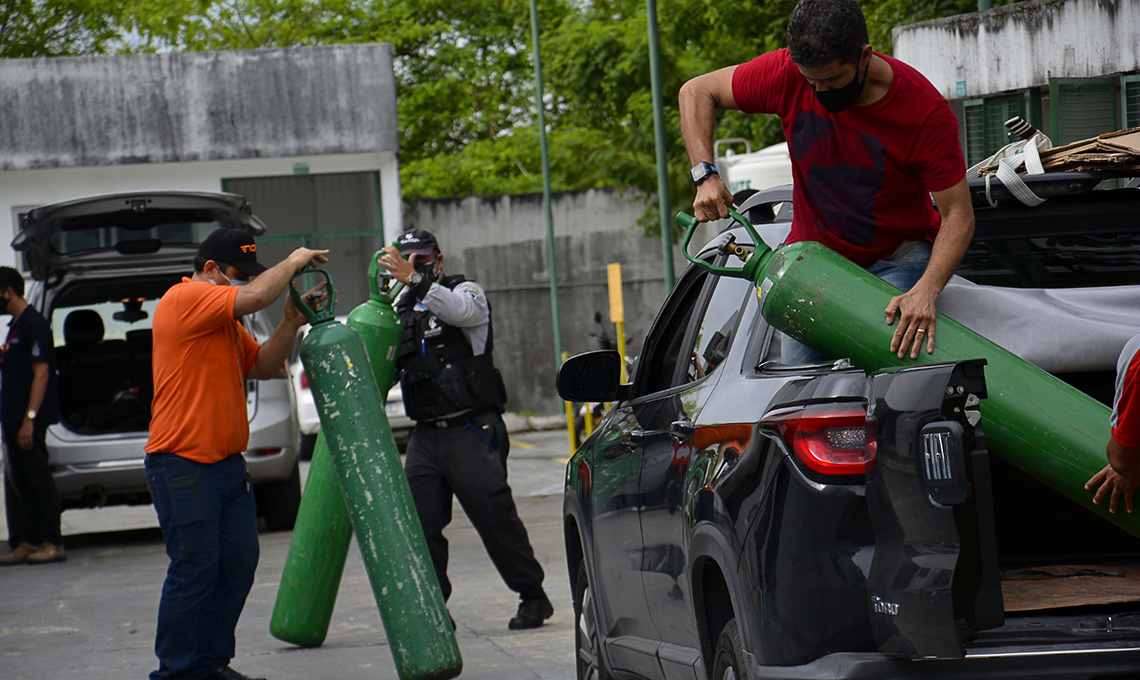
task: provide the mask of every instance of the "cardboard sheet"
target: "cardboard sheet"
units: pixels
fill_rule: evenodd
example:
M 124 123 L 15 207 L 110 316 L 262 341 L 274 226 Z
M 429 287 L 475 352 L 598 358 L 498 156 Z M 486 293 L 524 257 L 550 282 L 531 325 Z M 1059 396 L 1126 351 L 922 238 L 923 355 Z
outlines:
M 1135 172 L 1140 173 L 1140 127 L 1101 134 L 1097 137 L 1078 141 L 1040 152 L 1041 162 L 1045 172 L 1087 172 L 1092 171 Z M 992 165 L 980 169 L 981 176 L 997 171 L 996 165 Z M 1017 172 L 1025 175 L 1026 169 L 1023 165 Z
M 1005 612 L 1019 612 L 1092 605 L 1101 605 L 1136 602 L 1140 606 L 1140 569 L 1086 565 L 1058 565 L 1009 571 L 1002 574 L 1002 591 Z

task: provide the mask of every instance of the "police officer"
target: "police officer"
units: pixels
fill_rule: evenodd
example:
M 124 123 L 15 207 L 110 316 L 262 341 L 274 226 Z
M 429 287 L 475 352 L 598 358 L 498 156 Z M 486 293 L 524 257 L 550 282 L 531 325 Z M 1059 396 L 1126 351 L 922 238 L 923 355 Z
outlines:
M 397 247 L 387 246 L 378 263 L 409 288 L 395 304 L 404 329 L 397 366 L 407 415 L 417 423 L 407 447 L 405 470 L 445 600 L 451 595 L 451 585 L 447 577 L 448 544 L 442 530 L 450 523 L 453 497 L 457 498 L 483 541 L 489 555 L 507 586 L 521 595 L 517 615 L 508 622 L 511 630 L 536 628 L 553 615 L 553 608 L 542 587 L 544 572 L 535 557 L 507 481 L 508 434 L 501 416 L 506 399 L 505 388 L 492 360 L 493 338 L 490 307 L 482 287 L 460 275 L 443 276 L 444 257 L 433 234 L 418 228 L 400 236 Z

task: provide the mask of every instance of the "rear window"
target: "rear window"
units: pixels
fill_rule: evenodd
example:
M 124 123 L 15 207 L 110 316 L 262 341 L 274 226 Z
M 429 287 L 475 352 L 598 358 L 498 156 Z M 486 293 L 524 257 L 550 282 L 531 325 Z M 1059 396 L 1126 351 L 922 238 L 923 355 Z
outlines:
M 178 211 L 149 210 L 138 214 L 127 211 L 70 220 L 51 239 L 51 247 L 54 252 L 65 255 L 114 249 L 130 252 L 135 245 L 142 253 L 153 249 L 147 246 L 155 244 L 195 247 L 211 232 L 226 225 L 216 220 L 209 211 L 189 212 L 184 210 Z
M 1022 288 L 1063 288 L 1130 285 L 1140 284 L 1140 235 L 1133 233 L 1114 233 L 1108 234 L 1002 239 L 972 243 L 956 273 L 977 284 Z
M 977 284 L 1018 288 L 1069 288 L 1135 285 L 1140 284 L 1140 191 L 1126 189 L 1117 191 L 1099 191 L 1080 197 L 1056 197 L 1036 208 L 1010 206 L 974 209 L 978 229 L 956 273 Z
M 103 326 L 103 335 L 95 341 L 127 340 L 129 331 L 151 328 L 154 309 L 158 303 L 157 299 L 132 298 L 119 301 L 71 307 L 56 307 L 52 315 L 52 330 L 56 343 L 62 345 L 66 340 L 64 329 L 67 317 L 74 312 L 81 310 L 93 310 L 101 318 Z

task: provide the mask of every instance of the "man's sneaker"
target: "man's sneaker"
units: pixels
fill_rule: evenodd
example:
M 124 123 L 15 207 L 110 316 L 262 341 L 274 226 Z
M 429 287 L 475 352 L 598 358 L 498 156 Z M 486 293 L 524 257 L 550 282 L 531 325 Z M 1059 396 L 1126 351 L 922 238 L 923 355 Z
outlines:
M 28 564 L 42 564 L 65 561 L 67 558 L 64 548 L 45 541 L 38 549 L 28 555 L 26 559 Z
M 26 542 L 19 542 L 16 548 L 10 554 L 0 557 L 0 566 L 11 566 L 25 563 L 27 559 L 35 550 Z
M 544 593 L 540 598 L 523 599 L 520 604 L 516 616 L 510 620 L 508 626 L 510 630 L 532 629 L 542 626 L 544 621 L 552 617 L 554 610 L 552 604 Z
M 227 666 L 212 673 L 201 677 L 199 680 L 267 680 L 264 678 L 257 678 L 245 675 Z

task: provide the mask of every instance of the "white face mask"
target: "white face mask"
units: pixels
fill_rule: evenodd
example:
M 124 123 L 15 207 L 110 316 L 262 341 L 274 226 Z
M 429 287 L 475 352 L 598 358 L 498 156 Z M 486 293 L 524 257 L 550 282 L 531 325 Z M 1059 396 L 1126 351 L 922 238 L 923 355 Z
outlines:
M 230 286 L 243 286 L 249 282 L 245 280 L 235 279 L 231 279 L 225 275 L 225 273 L 219 268 L 217 268 L 218 273 L 227 281 Z M 218 285 L 217 282 L 211 279 L 211 283 Z

